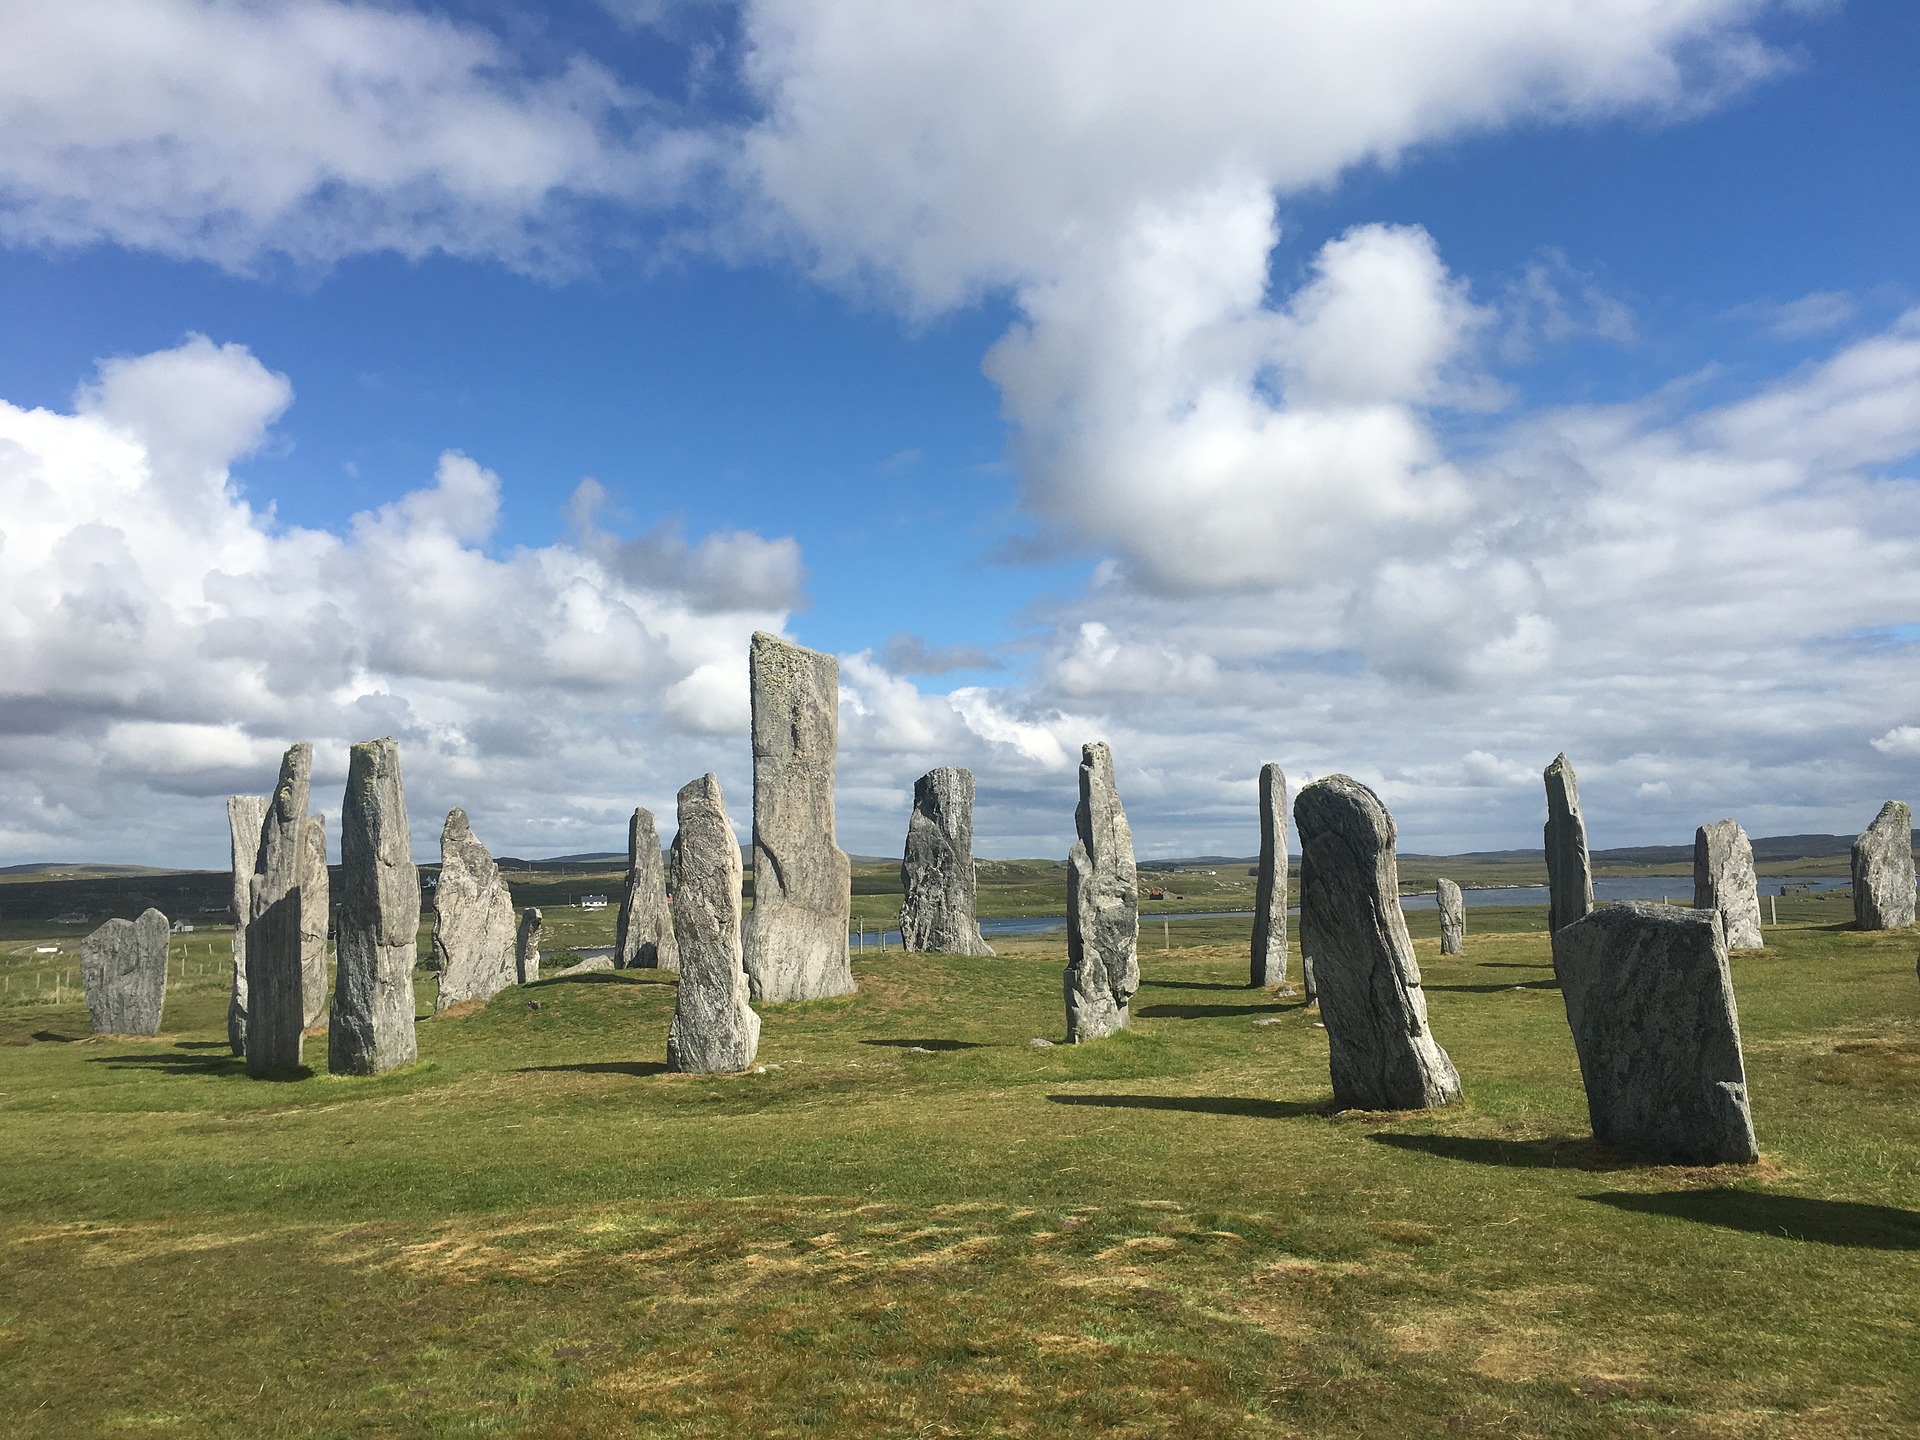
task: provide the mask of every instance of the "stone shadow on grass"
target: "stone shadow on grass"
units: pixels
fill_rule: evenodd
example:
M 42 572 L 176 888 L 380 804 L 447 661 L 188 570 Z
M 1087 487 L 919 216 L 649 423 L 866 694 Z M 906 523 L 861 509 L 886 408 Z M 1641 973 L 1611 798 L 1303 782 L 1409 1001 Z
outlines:
M 1479 994 L 1496 993 L 1514 990 L 1560 989 L 1557 978 L 1543 978 L 1538 980 L 1472 985 L 1450 985 L 1426 983 L 1423 988 L 1430 991 Z
M 155 1054 L 113 1054 L 89 1058 L 87 1063 L 104 1065 L 116 1069 L 166 1070 L 176 1074 L 245 1074 L 245 1058 L 228 1053 L 215 1055 L 159 1053 Z M 301 1071 L 290 1072 L 295 1079 L 303 1072 L 312 1074 L 303 1067 Z M 281 1076 L 263 1078 L 287 1078 Z
M 1337 1109 L 1333 1101 L 1309 1102 L 1277 1101 L 1248 1097 L 1174 1096 L 1115 1094 L 1052 1094 L 1047 1097 L 1050 1102 L 1063 1105 L 1148 1110 L 1159 1110 L 1268 1119 L 1283 1119 L 1330 1115 Z
M 1242 1005 L 1166 1004 L 1134 1007 L 1131 1012 L 1135 1017 L 1188 1019 L 1259 1015 L 1267 1013 L 1281 1013 L 1288 1010 L 1304 1008 L 1305 1001 L 1292 1004 L 1276 1003 Z M 1238 986 L 1231 987 L 1245 992 L 1249 987 Z
M 1607 1192 L 1580 1197 L 1624 1211 L 1682 1219 L 1750 1233 L 1835 1246 L 1897 1251 L 1920 1251 L 1920 1212 L 1888 1206 L 1724 1187 L 1708 1189 L 1653 1193 Z
M 1207 982 L 1149 979 L 1142 979 L 1141 988 L 1162 988 L 1223 991 L 1246 990 L 1253 987 L 1241 982 Z
M 176 1048 L 184 1050 L 226 1050 L 230 1049 L 229 1042 L 223 1040 L 201 1041 L 183 1041 L 176 1042 Z
M 585 1062 L 570 1064 L 521 1067 L 516 1073 L 553 1073 L 618 1074 L 639 1078 L 667 1072 L 666 1063 L 658 1061 L 611 1061 L 607 1062 Z
M 863 1039 L 859 1043 L 868 1046 L 906 1049 L 917 1048 L 933 1051 L 947 1052 L 989 1047 L 982 1043 L 948 1039 Z
M 1566 1168 L 1594 1171 L 1634 1169 L 1656 1163 L 1615 1151 L 1589 1138 L 1557 1137 L 1529 1140 L 1388 1132 L 1377 1132 L 1366 1137 L 1374 1143 L 1470 1163 L 1517 1168 Z

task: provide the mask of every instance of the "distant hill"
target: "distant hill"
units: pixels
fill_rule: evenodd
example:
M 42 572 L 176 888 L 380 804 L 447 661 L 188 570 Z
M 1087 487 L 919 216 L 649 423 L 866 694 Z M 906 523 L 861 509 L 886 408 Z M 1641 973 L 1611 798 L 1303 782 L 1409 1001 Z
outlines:
M 30 875 L 51 878 L 102 878 L 126 876 L 148 876 L 190 873 L 167 868 L 112 864 L 52 862 L 0 866 L 0 875 Z

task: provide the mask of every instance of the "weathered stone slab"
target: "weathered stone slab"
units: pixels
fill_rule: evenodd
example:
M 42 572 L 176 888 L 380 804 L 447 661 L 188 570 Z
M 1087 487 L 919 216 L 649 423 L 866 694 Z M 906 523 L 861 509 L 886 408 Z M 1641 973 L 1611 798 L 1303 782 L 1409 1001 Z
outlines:
M 663 856 L 653 816 L 644 808 L 636 808 L 630 820 L 627 880 L 617 921 L 614 960 L 616 968 L 653 968 L 677 973 L 679 961 L 666 885 Z
M 1589 913 L 1594 907 L 1590 860 L 1584 821 L 1580 808 L 1575 773 L 1563 751 L 1544 771 L 1548 816 L 1544 830 L 1544 848 L 1550 888 L 1549 929 L 1554 932 Z
M 975 790 L 973 773 L 963 768 L 939 767 L 917 780 L 901 870 L 903 894 L 900 916 L 903 949 L 966 956 L 990 956 L 994 953 L 981 937 L 976 918 L 976 874 L 972 851 L 972 814 Z
M 93 1034 L 156 1035 L 160 1030 L 166 982 L 169 923 L 166 916 L 151 906 L 135 920 L 111 919 L 83 939 L 81 968 Z
M 1296 922 L 1301 961 L 1302 988 L 1305 1003 L 1310 1006 L 1317 1005 L 1318 994 L 1315 970 L 1316 943 L 1304 905 Z M 1304 900 L 1310 868 L 1310 858 L 1303 852 L 1300 864 L 1301 892 Z
M 342 879 L 336 947 L 336 984 L 329 1031 L 329 1069 L 336 1074 L 376 1075 L 413 1061 L 417 1056 L 412 972 L 417 959 L 420 900 L 419 872 L 413 862 L 397 742 L 387 738 L 353 744 L 342 812 Z
M 1303 852 L 1302 927 L 1313 935 L 1317 995 L 1330 1043 L 1330 1067 L 1335 1099 L 1344 1109 L 1403 1110 L 1446 1104 L 1460 1097 L 1460 1083 L 1449 1058 L 1430 1032 L 1419 971 L 1399 901 L 1395 822 L 1371 789 L 1345 775 L 1334 775 L 1305 786 L 1294 801 L 1294 817 Z
M 1105 743 L 1084 744 L 1079 774 L 1080 799 L 1076 811 L 1077 838 L 1068 858 L 1068 965 L 1063 976 L 1068 1041 L 1075 1043 L 1108 1036 L 1130 1023 L 1129 1004 L 1139 985 L 1137 872 L 1129 825 L 1116 788 L 1110 751 Z
M 600 955 L 588 957 L 554 972 L 555 979 L 601 972 L 612 972 L 617 968 L 611 956 Z
M 1891 800 L 1886 802 L 1873 823 L 1854 841 L 1851 858 L 1855 920 L 1858 930 L 1879 930 L 1904 928 L 1914 924 L 1916 886 L 1911 842 L 1912 816 L 1907 803 Z
M 1694 908 L 1717 911 L 1721 917 L 1728 949 L 1755 949 L 1765 947 L 1752 846 L 1743 828 L 1731 818 L 1697 828 L 1693 860 Z
M 436 1014 L 457 1003 L 488 1000 L 517 981 L 515 920 L 509 887 L 492 855 L 473 833 L 467 813 L 457 806 L 448 813 L 441 838 L 441 866 L 435 890 L 434 956 L 440 978 L 434 1009 Z
M 1259 852 L 1251 952 L 1250 986 L 1257 987 L 1285 985 L 1288 977 L 1287 915 L 1288 899 L 1287 781 L 1279 764 L 1263 764 L 1258 778 Z
M 1440 954 L 1445 955 L 1462 955 L 1465 923 L 1465 906 L 1460 887 L 1449 879 L 1439 878 L 1436 882 L 1436 901 L 1441 929 Z
M 330 923 L 330 877 L 327 859 L 326 819 L 323 814 L 309 815 L 306 828 L 306 851 L 301 886 L 303 1027 L 313 1028 L 327 1016 L 329 1005 L 327 951 Z
M 302 1061 L 302 1034 L 305 1028 L 303 885 L 309 865 L 308 807 L 311 767 L 311 744 L 300 741 L 286 751 L 262 827 L 249 893 L 249 915 L 246 949 L 248 977 L 246 1057 L 249 1074 L 258 1077 L 281 1074 L 299 1067 Z
M 245 1054 L 247 987 L 245 937 L 250 911 L 251 879 L 258 852 L 268 801 L 264 796 L 228 796 L 227 806 L 230 830 L 232 891 L 231 906 L 235 921 L 232 944 L 233 959 L 232 980 L 227 1019 L 229 1046 L 234 1056 Z
M 529 906 L 522 914 L 516 940 L 516 962 L 519 984 L 531 984 L 540 981 L 542 960 L 541 937 L 543 918 L 541 909 Z
M 667 1068 L 682 1073 L 736 1073 L 750 1066 L 756 1054 L 761 1021 L 751 1007 L 741 943 L 741 890 L 743 873 L 739 846 L 727 817 L 720 783 L 711 772 L 683 788 L 677 796 L 678 830 L 670 852 L 674 895 L 673 920 L 681 966 L 675 1008 L 667 1043 Z
M 1605 905 L 1552 935 L 1553 959 L 1582 1071 L 1594 1137 L 1603 1143 L 1668 1162 L 1693 1165 L 1752 1162 L 1758 1154 L 1749 1107 L 1737 1015 L 1722 925 L 1716 911 L 1635 902 Z
M 850 910 L 850 862 L 835 842 L 834 782 L 837 748 L 838 660 L 756 631 L 751 642 L 750 669 L 754 779 L 753 805 L 754 905 L 744 924 L 745 965 L 753 1000 L 764 1002 L 808 1000 L 855 992 L 847 941 Z

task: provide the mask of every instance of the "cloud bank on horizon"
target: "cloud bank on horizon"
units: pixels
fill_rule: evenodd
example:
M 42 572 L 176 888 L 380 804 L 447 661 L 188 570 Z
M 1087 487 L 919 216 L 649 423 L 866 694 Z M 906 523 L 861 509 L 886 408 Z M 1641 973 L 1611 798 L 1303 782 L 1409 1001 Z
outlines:
M 917 322 L 1001 296 L 1016 320 L 985 356 L 1036 543 L 1103 556 L 1088 587 L 1046 604 L 1022 653 L 944 652 L 878 621 L 871 648 L 843 656 L 841 839 L 855 851 L 897 849 L 912 778 L 935 763 L 977 770 L 983 853 L 1051 853 L 1065 845 L 1078 743 L 1109 739 L 1144 854 L 1247 850 L 1257 765 L 1278 758 L 1296 780 L 1344 769 L 1377 786 L 1415 849 L 1526 844 L 1538 820 L 1540 767 L 1563 747 L 1577 760 L 1597 843 L 1686 838 L 1695 823 L 1737 813 L 1752 832 L 1855 828 L 1920 772 L 1920 688 L 1906 650 L 1920 607 L 1920 311 L 1831 344 L 1821 360 L 1707 404 L 1686 378 L 1632 403 L 1529 410 L 1494 372 L 1573 329 L 1631 339 L 1632 314 L 1558 260 L 1510 295 L 1479 295 L 1417 223 L 1356 223 L 1293 275 L 1274 273 L 1282 200 L 1462 136 L 1624 117 L 1681 125 L 1784 65 L 1757 37 L 1760 0 L 1521 0 L 1288 7 L 755 0 L 738 8 L 727 102 L 670 101 L 583 55 L 521 69 L 500 37 L 430 12 L 319 0 L 273 6 L 158 0 L 138 11 L 79 1 L 8 16 L 0 72 L 0 237 L 23 246 L 121 245 L 250 272 L 435 250 L 560 278 L 605 261 L 609 226 L 783 265 Z M 466 804 L 497 851 L 607 849 L 636 800 L 662 810 L 681 781 L 710 767 L 744 794 L 746 636 L 789 626 L 804 597 L 804 553 L 794 536 L 603 531 L 591 481 L 576 492 L 570 538 L 541 548 L 499 543 L 500 477 L 460 452 L 339 534 L 283 525 L 233 477 L 288 410 L 295 386 L 244 345 L 192 337 L 172 350 L 105 360 L 65 413 L 0 404 L 1 854 L 216 859 L 206 797 L 263 787 L 288 739 L 314 738 L 318 772 L 370 733 L 401 737 L 421 840 L 449 804 Z M 1758 320 L 1821 335 L 1853 319 L 1848 296 L 1820 293 Z M 1007 671 L 942 695 L 915 681 L 990 661 Z

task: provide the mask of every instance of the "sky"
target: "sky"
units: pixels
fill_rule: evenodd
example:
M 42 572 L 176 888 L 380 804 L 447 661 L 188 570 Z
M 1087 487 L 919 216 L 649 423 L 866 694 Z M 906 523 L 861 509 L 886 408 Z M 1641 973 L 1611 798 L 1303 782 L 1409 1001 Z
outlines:
M 978 854 L 1061 856 L 1070 842 L 1080 745 L 1107 740 L 1141 857 L 1253 853 L 1257 768 L 1277 760 L 1295 785 L 1345 771 L 1379 791 L 1408 850 L 1441 853 L 1536 844 L 1545 764 L 1569 753 L 1595 846 L 1680 842 L 1728 814 L 1756 835 L 1861 830 L 1885 801 L 1920 789 L 1920 9 L 1902 0 L 1223 0 L 1207 7 L 1135 0 L 583 0 L 554 4 L 337 0 L 0 0 L 0 860 L 225 865 L 224 795 L 267 791 L 289 742 L 315 742 L 315 809 L 335 810 L 353 740 L 398 737 L 419 860 L 456 804 L 496 855 L 618 850 L 635 804 L 671 822 L 678 787 L 714 770 L 743 836 L 751 820 L 746 642 L 763 628 L 840 657 L 839 843 L 858 854 L 898 854 L 915 776 L 944 763 L 976 772 Z

